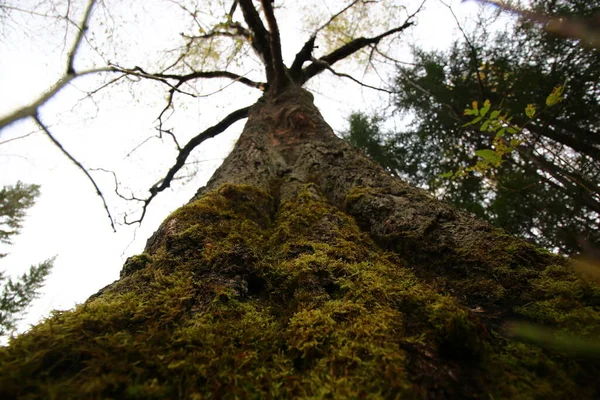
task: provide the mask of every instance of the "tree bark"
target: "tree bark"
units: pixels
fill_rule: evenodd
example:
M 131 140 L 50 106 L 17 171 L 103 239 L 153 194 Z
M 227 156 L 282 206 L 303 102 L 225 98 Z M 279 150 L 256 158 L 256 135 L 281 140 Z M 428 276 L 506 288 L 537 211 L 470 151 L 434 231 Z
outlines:
M 600 336 L 600 290 L 597 284 L 576 274 L 564 259 L 538 249 L 453 208 L 391 176 L 364 155 L 336 137 L 312 102 L 312 95 L 297 86 L 289 86 L 275 97 L 268 93 L 249 111 L 248 121 L 232 153 L 193 199 L 166 219 L 149 241 L 143 254 L 127 260 L 120 278 L 72 311 L 57 313 L 0 350 L 0 398 L 15 398 L 405 398 L 444 399 L 563 398 L 591 399 L 598 397 L 598 353 L 578 344 Z M 522 320 L 552 327 L 530 343 L 518 341 L 505 331 L 506 322 Z

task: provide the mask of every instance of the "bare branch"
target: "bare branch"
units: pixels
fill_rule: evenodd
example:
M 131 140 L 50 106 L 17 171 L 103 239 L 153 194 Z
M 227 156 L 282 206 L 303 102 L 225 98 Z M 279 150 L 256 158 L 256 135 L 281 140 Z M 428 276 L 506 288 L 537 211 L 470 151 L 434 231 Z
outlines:
M 311 38 L 305 43 L 300 51 L 296 55 L 293 63 L 289 71 L 290 77 L 295 81 L 299 78 L 302 73 L 302 67 L 305 62 L 312 60 L 312 53 L 315 47 L 316 36 L 311 36 Z
M 15 141 L 19 140 L 24 139 L 34 134 L 39 132 L 39 130 L 37 131 L 33 131 L 23 135 L 13 138 L 2 141 L 0 141 L 0 145 L 2 145 Z
M 335 75 L 340 77 L 344 77 L 349 79 L 358 84 L 364 87 L 383 92 L 390 94 L 394 94 L 394 92 L 389 90 L 373 86 L 366 84 L 355 78 L 347 74 L 338 72 L 336 71 L 332 68 L 328 66 L 327 65 L 327 69 Z
M 237 8 L 238 2 L 237 0 L 234 0 L 230 10 L 228 14 L 229 18 L 232 18 Z
M 67 68 L 66 75 L 75 75 L 74 63 L 76 54 L 80 46 L 84 36 L 87 30 L 92 11 L 95 4 L 96 0 L 90 0 L 85 11 L 82 23 L 81 24 L 71 51 L 69 52 Z
M 115 194 L 120 198 L 127 201 L 143 201 L 143 199 L 136 198 L 132 193 L 129 197 L 128 197 L 124 195 L 119 192 L 119 184 L 116 173 L 114 171 L 105 169 L 103 168 L 90 168 L 90 171 L 99 171 L 111 174 L 113 177 L 114 182 L 115 186 Z
M 95 188 L 97 194 L 101 199 L 107 214 L 110 221 L 111 226 L 114 232 L 116 232 L 116 230 L 113 219 L 103 194 L 93 178 L 84 166 L 67 151 L 64 148 L 60 142 L 51 134 L 49 130 L 42 122 L 37 114 L 33 118 L 38 125 L 42 130 L 56 146 L 60 149 L 62 153 L 76 165 L 87 177 Z
M 4 9 L 23 13 L 39 17 L 52 19 L 59 20 L 64 20 L 68 23 L 77 27 L 79 26 L 66 16 L 58 15 L 53 15 L 41 13 L 34 10 L 30 10 L 10 5 L 0 4 L 0 9 Z M 68 11 L 67 14 L 68 16 Z
M 270 0 L 261 0 L 261 2 L 263 9 L 270 31 L 270 40 L 271 58 L 274 74 L 274 78 L 270 89 L 276 93 L 289 82 L 289 78 L 287 74 L 286 69 L 283 63 L 280 36 L 279 30 L 272 5 Z
M 145 216 L 149 204 L 156 195 L 169 187 L 176 174 L 184 165 L 191 152 L 199 145 L 206 140 L 214 137 L 224 131 L 237 121 L 247 117 L 250 106 L 232 112 L 217 124 L 208 128 L 190 140 L 179 152 L 174 165 L 171 167 L 163 179 L 150 188 L 150 196 L 143 201 L 143 206 L 141 216 L 137 219 L 133 221 L 124 220 L 125 224 L 132 225 L 130 224 L 141 223 Z
M 224 37 L 234 37 L 243 38 L 250 41 L 251 36 L 251 32 L 244 28 L 240 23 L 231 21 L 233 22 L 228 22 L 225 26 L 225 28 L 230 30 L 212 30 L 204 34 L 196 36 L 191 36 L 180 33 L 181 36 L 191 40 L 203 40 L 221 36 Z
M 418 65 L 415 63 L 403 61 L 393 58 L 379 50 L 378 46 L 376 45 L 373 47 L 375 48 L 375 52 L 381 56 L 385 59 L 395 64 L 401 64 L 413 66 L 414 66 Z
M 352 7 L 357 4 L 360 0 L 354 0 L 349 4 L 341 10 L 335 14 L 331 16 L 329 20 L 316 29 L 312 36 L 316 37 L 316 36 L 319 32 L 325 28 L 337 18 Z
M 274 74 L 270 44 L 270 35 L 263 23 L 258 12 L 254 6 L 251 0 L 238 0 L 241 9 L 245 20 L 253 34 L 252 37 L 252 45 L 262 59 L 265 66 L 267 82 L 273 82 Z
M 0 119 L 0 131 L 5 127 L 15 122 L 28 117 L 33 117 L 37 114 L 38 110 L 42 106 L 59 92 L 72 81 L 77 78 L 88 75 L 104 72 L 121 72 L 109 67 L 101 68 L 92 69 L 76 73 L 75 75 L 68 75 L 64 76 L 55 83 L 50 89 L 31 104 L 20 109 L 19 109 L 5 117 Z
M 79 31 L 68 57 L 67 61 L 66 72 L 53 86 L 30 105 L 17 110 L 5 117 L 0 119 L 0 131 L 5 127 L 19 120 L 30 117 L 36 119 L 40 107 L 53 97 L 74 79 L 83 76 L 103 72 L 119 72 L 110 67 L 91 69 L 80 72 L 75 72 L 73 65 L 78 50 L 84 37 L 94 4 L 96 0 L 91 0 L 86 8 L 82 24 L 79 27 Z
M 458 28 L 471 52 L 471 57 L 472 71 L 476 76 L 478 82 L 478 86 L 480 94 L 480 102 L 483 102 L 485 99 L 485 87 L 479 72 L 479 67 L 481 66 L 481 62 L 479 59 L 477 50 L 463 28 L 451 5 L 447 4 L 442 0 L 438 1 L 447 7 L 454 19 Z
M 204 78 L 225 78 L 242 83 L 250 87 L 264 90 L 266 84 L 261 82 L 255 82 L 243 76 L 227 71 L 195 71 L 189 74 L 184 75 L 157 73 L 149 73 L 137 66 L 131 69 L 115 66 L 114 67 L 115 69 L 126 74 L 160 81 L 175 89 L 185 82 L 195 79 Z M 179 81 L 177 85 L 172 85 L 165 81 L 168 79 Z
M 299 79 L 299 83 L 303 84 L 316 75 L 326 69 L 326 66 L 331 66 L 337 62 L 344 59 L 367 46 L 376 44 L 384 38 L 396 33 L 401 32 L 414 24 L 409 18 L 404 24 L 372 38 L 365 38 L 363 37 L 355 39 L 343 46 L 335 50 L 331 53 L 317 60 L 304 69 L 302 74 Z

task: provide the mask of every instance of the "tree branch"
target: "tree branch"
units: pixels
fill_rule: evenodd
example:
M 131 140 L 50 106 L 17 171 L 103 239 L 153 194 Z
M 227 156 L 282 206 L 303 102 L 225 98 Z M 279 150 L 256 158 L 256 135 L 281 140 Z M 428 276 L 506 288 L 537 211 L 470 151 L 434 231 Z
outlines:
M 334 74 L 334 75 L 347 78 L 360 85 L 364 87 L 383 92 L 390 94 L 394 94 L 394 92 L 389 90 L 369 85 L 364 83 L 348 74 L 342 73 L 336 71 L 332 68 L 328 66 L 327 65 L 327 70 Z
M 15 111 L 7 116 L 0 119 L 0 131 L 5 127 L 15 122 L 28 117 L 36 118 L 40 107 L 53 97 L 68 84 L 76 78 L 87 75 L 102 72 L 115 72 L 115 69 L 109 67 L 92 69 L 80 72 L 75 72 L 74 67 L 74 61 L 78 50 L 84 37 L 93 7 L 96 1 L 92 0 L 87 5 L 84 15 L 83 21 L 79 27 L 79 31 L 68 56 L 65 74 L 47 91 L 31 104 Z
M 43 124 L 38 115 L 33 116 L 35 121 L 42 130 L 49 138 L 60 150 L 63 154 L 75 164 L 87 177 L 94 187 L 98 196 L 100 197 L 102 201 L 107 214 L 110 221 L 111 226 L 114 232 L 116 232 L 116 230 L 113 219 L 103 194 L 93 178 L 84 166 L 67 151 L 64 148 L 60 142 L 52 135 L 47 127 Z
M 227 37 L 236 37 L 243 38 L 249 41 L 252 33 L 245 28 L 239 23 L 231 21 L 233 22 L 227 22 L 224 28 L 230 30 L 212 30 L 202 35 L 196 36 L 189 36 L 182 33 L 180 35 L 188 39 L 194 40 L 198 39 L 202 40 L 220 36 Z
M 354 0 L 340 11 L 330 17 L 330 19 L 315 30 L 307 42 L 303 45 L 302 49 L 298 52 L 292 65 L 290 69 L 290 75 L 295 82 L 302 72 L 302 67 L 304 62 L 312 60 L 312 52 L 315 47 L 315 42 L 317 34 L 326 27 L 338 17 L 359 2 L 361 0 Z
M 237 8 L 238 2 L 237 0 L 234 0 L 230 9 L 229 14 L 228 12 L 229 18 L 232 18 Z
M 476 76 L 477 81 L 480 94 L 479 101 L 483 103 L 486 97 L 485 92 L 485 87 L 479 72 L 479 68 L 482 64 L 479 59 L 477 50 L 462 27 L 458 18 L 454 12 L 451 5 L 447 4 L 443 0 L 439 0 L 450 12 L 467 45 L 471 51 L 471 57 L 472 71 Z
M 252 41 L 252 45 L 263 60 L 265 66 L 267 82 L 273 82 L 274 74 L 274 67 L 272 63 L 272 60 L 270 44 L 270 34 L 266 29 L 256 9 L 252 3 L 252 0 L 238 0 L 238 3 L 242 11 L 245 20 L 253 34 Z
M 312 53 L 315 47 L 316 35 L 313 35 L 303 46 L 301 50 L 296 54 L 294 61 L 291 67 L 290 66 L 289 74 L 292 80 L 297 81 L 302 73 L 302 67 L 305 62 L 312 60 Z
M 0 133 L 2 129 L 15 122 L 28 117 L 35 117 L 40 107 L 41 107 L 72 81 L 77 78 L 87 75 L 103 72 L 115 72 L 115 70 L 109 67 L 92 69 L 77 73 L 73 75 L 65 75 L 54 84 L 50 89 L 31 104 L 20 109 L 19 109 L 5 117 L 0 119 Z
M 96 0 L 91 0 L 88 4 L 84 14 L 83 20 L 79 28 L 75 41 L 71 50 L 69 53 L 68 57 L 67 72 L 66 70 L 67 75 L 75 75 L 74 63 L 76 54 L 79 48 L 85 34 L 87 30 L 92 11 Z
M 115 66 L 114 65 L 115 70 L 126 74 L 160 81 L 166 84 L 176 90 L 182 84 L 193 79 L 206 78 L 225 78 L 242 83 L 250 87 L 265 90 L 266 84 L 262 82 L 255 82 L 243 76 L 227 71 L 197 71 L 184 75 L 157 73 L 149 73 L 137 66 L 131 69 Z M 178 85 L 171 85 L 164 80 L 170 79 L 178 81 Z
M 355 39 L 343 46 L 335 50 L 329 54 L 315 61 L 307 67 L 303 69 L 302 74 L 297 78 L 297 82 L 301 84 L 305 83 L 311 78 L 320 73 L 337 62 L 344 59 L 367 46 L 376 44 L 386 37 L 396 33 L 401 32 L 414 24 L 410 20 L 412 16 L 411 15 L 404 24 L 400 26 L 385 32 L 377 36 L 370 38 L 365 38 L 363 37 Z
M 130 225 L 137 223 L 141 223 L 146 214 L 147 208 L 150 203 L 155 196 L 169 187 L 176 174 L 184 165 L 191 152 L 199 145 L 206 140 L 212 138 L 221 133 L 237 121 L 247 117 L 250 106 L 237 110 L 231 113 L 218 123 L 208 128 L 189 141 L 179 152 L 174 165 L 170 169 L 162 180 L 154 185 L 150 189 L 150 196 L 143 201 L 142 215 L 137 220 L 131 221 L 124 220 L 125 224 Z
M 289 78 L 287 74 L 286 69 L 283 62 L 281 46 L 280 35 L 271 0 L 261 0 L 261 2 L 263 9 L 270 31 L 270 40 L 271 58 L 274 76 L 273 79 L 273 83 L 270 88 L 272 90 L 276 93 L 281 89 L 289 82 Z

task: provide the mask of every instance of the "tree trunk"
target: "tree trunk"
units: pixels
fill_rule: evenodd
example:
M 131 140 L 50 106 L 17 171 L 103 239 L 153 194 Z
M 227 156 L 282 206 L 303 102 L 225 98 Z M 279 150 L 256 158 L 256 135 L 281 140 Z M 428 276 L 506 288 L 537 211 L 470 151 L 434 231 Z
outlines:
M 598 355 L 578 345 L 586 338 L 600 336 L 599 287 L 575 274 L 565 260 L 534 247 L 441 202 L 393 177 L 335 136 L 313 104 L 310 93 L 291 86 L 274 98 L 266 95 L 250 111 L 246 126 L 232 153 L 190 203 L 171 214 L 148 241 L 145 252 L 126 261 L 120 278 L 72 311 L 56 313 L 0 350 L 0 398 L 113 398 L 117 399 L 288 398 L 422 398 L 427 399 L 598 398 Z M 534 334 L 533 343 L 522 343 L 508 336 L 504 323 L 516 320 L 529 321 L 562 329 L 543 332 L 546 348 Z M 577 342 L 560 340 L 576 332 Z

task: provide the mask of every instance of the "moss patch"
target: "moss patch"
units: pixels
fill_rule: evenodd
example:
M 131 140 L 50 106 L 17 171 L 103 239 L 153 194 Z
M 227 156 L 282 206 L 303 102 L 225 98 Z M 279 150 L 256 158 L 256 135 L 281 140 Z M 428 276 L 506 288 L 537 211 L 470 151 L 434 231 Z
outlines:
M 473 293 L 506 302 L 509 280 L 527 278 L 529 303 L 521 302 L 514 312 L 532 319 L 579 329 L 588 323 L 589 335 L 597 333 L 596 291 L 557 266 L 533 269 L 514 263 L 499 263 L 492 274 L 482 275 L 466 289 L 469 281 L 427 283 L 394 253 L 382 250 L 350 217 L 324 201 L 313 186 L 278 207 L 269 195 L 250 187 L 227 185 L 176 211 L 166 220 L 147 254 L 128 260 L 122 279 L 97 297 L 71 311 L 56 314 L 0 350 L 0 398 L 116 398 L 120 399 L 217 398 L 539 398 L 539 393 L 550 398 L 594 398 L 595 391 L 584 384 L 597 370 L 596 364 L 581 366 L 578 361 L 504 338 L 464 302 L 463 296 Z

